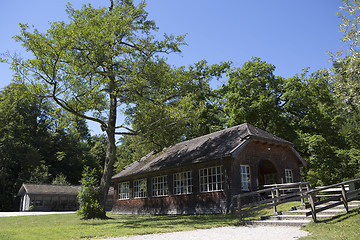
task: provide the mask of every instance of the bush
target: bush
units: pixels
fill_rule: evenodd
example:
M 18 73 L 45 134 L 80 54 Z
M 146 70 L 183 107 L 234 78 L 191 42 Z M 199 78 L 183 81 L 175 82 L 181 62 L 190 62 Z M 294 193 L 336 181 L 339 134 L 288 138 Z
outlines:
M 35 209 L 34 205 L 30 205 L 29 208 L 28 212 L 29 211 L 34 211 Z
M 103 215 L 103 208 L 98 201 L 97 190 L 97 182 L 95 177 L 96 175 L 94 170 L 90 170 L 90 168 L 86 167 L 82 175 L 81 185 L 78 196 L 78 201 L 80 205 L 80 209 L 76 213 L 81 216 L 84 219 L 101 218 Z

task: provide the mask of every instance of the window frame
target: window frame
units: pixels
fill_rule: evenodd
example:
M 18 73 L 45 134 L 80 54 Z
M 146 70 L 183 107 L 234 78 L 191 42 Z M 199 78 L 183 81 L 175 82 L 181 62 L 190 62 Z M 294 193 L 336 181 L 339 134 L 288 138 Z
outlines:
M 176 195 L 181 195 L 192 194 L 193 192 L 193 182 L 192 171 L 185 171 L 181 172 L 175 173 L 173 175 L 173 194 Z
M 285 183 L 293 183 L 294 181 L 293 174 L 293 170 L 291 169 L 285 169 Z M 288 174 L 289 172 L 290 174 L 290 175 Z M 289 180 L 290 178 L 290 182 Z
M 151 183 L 152 189 L 152 197 L 157 197 L 168 196 L 168 176 L 166 175 L 160 175 L 162 176 L 158 176 L 152 177 Z
M 133 198 L 146 198 L 147 196 L 147 179 L 145 178 L 141 179 L 138 179 L 133 181 Z
M 240 190 L 243 191 L 250 191 L 251 185 L 251 170 L 249 165 L 240 165 Z M 245 172 L 242 171 L 244 167 L 245 169 L 249 170 Z M 245 183 L 247 183 L 246 187 L 244 188 Z
M 224 177 L 223 168 L 224 167 L 221 165 L 210 167 L 199 169 L 199 184 L 200 192 L 210 192 L 223 191 L 224 189 Z
M 130 181 L 125 181 L 127 182 L 122 182 L 118 183 L 118 197 L 117 199 L 119 200 L 123 200 L 130 199 Z M 122 188 L 122 185 L 128 185 L 126 186 L 124 187 L 126 188 Z M 125 190 L 123 193 L 122 190 Z

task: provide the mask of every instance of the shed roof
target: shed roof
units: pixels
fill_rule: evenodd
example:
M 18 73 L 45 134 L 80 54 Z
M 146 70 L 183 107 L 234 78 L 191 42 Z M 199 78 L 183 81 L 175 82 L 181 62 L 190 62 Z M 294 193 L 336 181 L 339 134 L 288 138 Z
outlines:
M 245 123 L 240 125 L 229 128 L 216 132 L 176 144 L 170 147 L 164 149 L 159 153 L 152 152 L 135 162 L 127 166 L 123 170 L 112 177 L 114 179 L 129 176 L 176 167 L 183 166 L 195 163 L 230 157 L 236 157 L 241 151 L 250 141 L 251 138 L 255 138 L 288 145 L 292 148 L 293 144 L 290 142 L 273 135 L 250 124 Z M 304 161 L 299 155 L 301 163 L 305 165 Z
M 25 192 L 30 195 L 72 195 L 76 196 L 79 192 L 80 186 L 66 185 L 41 184 L 27 183 L 23 183 L 18 193 L 18 196 L 22 195 L 24 191 Z M 114 188 L 110 187 L 108 193 L 109 195 L 113 195 Z
M 77 195 L 79 191 L 80 186 L 62 185 L 41 184 L 25 183 L 24 183 L 20 189 L 17 195 L 21 195 L 24 190 L 27 194 L 37 194 L 41 195 L 46 194 L 52 195 L 50 194 L 56 195 L 54 194 L 69 195 Z

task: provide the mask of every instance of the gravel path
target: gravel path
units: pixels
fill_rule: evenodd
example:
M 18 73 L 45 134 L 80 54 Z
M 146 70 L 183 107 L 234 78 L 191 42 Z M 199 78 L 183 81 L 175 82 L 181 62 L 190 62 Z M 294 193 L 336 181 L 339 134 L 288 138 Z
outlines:
M 108 240 L 221 240 L 228 239 L 235 240 L 239 239 L 244 240 L 290 240 L 297 239 L 308 235 L 308 232 L 300 230 L 300 227 L 268 226 L 242 226 L 240 227 L 226 227 L 189 231 L 169 233 L 155 234 L 136 236 L 115 238 L 105 239 Z

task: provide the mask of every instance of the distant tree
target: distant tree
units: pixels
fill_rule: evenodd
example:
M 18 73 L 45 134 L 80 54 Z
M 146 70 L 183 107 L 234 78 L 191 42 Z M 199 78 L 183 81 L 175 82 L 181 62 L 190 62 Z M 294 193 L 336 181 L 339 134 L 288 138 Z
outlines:
M 59 185 L 70 185 L 70 183 L 66 180 L 66 176 L 63 174 L 61 173 L 59 174 L 53 179 L 52 184 Z
M 43 182 L 50 178 L 47 167 L 39 150 L 44 143 L 50 142 L 51 136 L 47 130 L 47 126 L 46 119 L 48 107 L 46 102 L 39 98 L 34 98 L 26 86 L 19 84 L 12 83 L 0 91 L 0 120 L 0 210 L 7 211 L 17 209 L 18 206 L 14 206 L 16 194 L 23 182 Z

